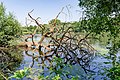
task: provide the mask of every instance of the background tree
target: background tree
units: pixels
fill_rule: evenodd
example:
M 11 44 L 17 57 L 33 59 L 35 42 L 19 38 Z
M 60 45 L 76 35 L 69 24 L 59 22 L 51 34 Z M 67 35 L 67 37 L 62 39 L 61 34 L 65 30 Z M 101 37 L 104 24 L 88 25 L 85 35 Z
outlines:
M 54 20 L 56 19 L 53 19 L 49 21 L 49 24 L 55 24 L 55 22 L 57 26 L 58 25 L 62 22 L 58 19 Z

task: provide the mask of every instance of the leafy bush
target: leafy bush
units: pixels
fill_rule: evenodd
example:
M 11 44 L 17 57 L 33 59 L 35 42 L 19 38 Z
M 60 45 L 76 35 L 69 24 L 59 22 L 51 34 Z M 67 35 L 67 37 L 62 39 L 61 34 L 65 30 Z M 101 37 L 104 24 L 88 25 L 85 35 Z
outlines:
M 10 78 L 22 79 L 23 78 L 28 75 L 29 71 L 28 72 L 29 68 L 25 68 L 24 70 L 19 70 L 15 72 L 13 76 L 9 77 Z
M 7 14 L 5 11 L 6 11 L 4 6 L 2 2 L 0 5 L 0 46 L 3 46 L 4 47 L 8 45 L 8 41 L 12 40 L 14 38 L 19 36 L 22 32 L 21 33 L 20 23 L 15 19 L 15 15 L 14 17 L 12 13 Z
M 120 63 L 119 65 L 112 68 L 107 71 L 110 72 L 106 75 L 109 77 L 113 80 L 120 80 Z

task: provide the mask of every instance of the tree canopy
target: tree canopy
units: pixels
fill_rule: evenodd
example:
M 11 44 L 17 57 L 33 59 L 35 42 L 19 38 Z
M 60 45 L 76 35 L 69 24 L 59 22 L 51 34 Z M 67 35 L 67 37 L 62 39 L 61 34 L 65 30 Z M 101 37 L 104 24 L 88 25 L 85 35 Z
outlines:
M 96 29 L 98 32 L 98 30 L 103 31 L 111 31 L 112 34 L 115 34 L 119 32 L 118 30 L 120 27 L 120 1 L 118 0 L 103 0 L 105 1 L 101 0 L 78 0 L 80 1 L 79 6 L 84 8 L 85 9 L 85 13 L 86 17 L 88 20 L 88 22 L 92 22 L 92 24 L 89 23 L 90 27 L 89 27 L 90 29 L 92 25 L 92 29 Z M 116 30 L 118 31 L 115 31 Z
M 101 0 L 79 0 L 80 3 L 79 4 L 80 7 L 84 8 L 84 19 L 81 21 L 82 25 L 86 31 L 88 31 L 98 34 L 103 34 L 103 32 L 108 33 L 109 38 L 110 37 L 113 37 L 114 39 L 119 37 L 120 31 L 120 1 L 118 0 L 103 0 L 105 1 Z
M 54 24 L 55 22 L 57 26 L 58 25 L 62 22 L 58 19 L 53 19 L 49 21 L 49 24 Z

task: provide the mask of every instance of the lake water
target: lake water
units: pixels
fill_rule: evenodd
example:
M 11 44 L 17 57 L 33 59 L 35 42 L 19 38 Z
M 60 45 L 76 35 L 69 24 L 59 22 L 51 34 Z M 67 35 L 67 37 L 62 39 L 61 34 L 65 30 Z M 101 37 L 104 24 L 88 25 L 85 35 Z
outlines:
M 105 57 L 98 53 L 102 53 L 107 54 L 109 50 L 107 49 L 102 48 L 102 47 L 97 44 L 98 45 L 94 44 L 96 45 L 91 45 L 97 49 L 97 52 L 94 54 L 88 56 L 91 57 L 86 60 L 89 61 L 86 65 L 84 62 L 80 61 L 81 66 L 77 63 L 74 62 L 74 61 L 70 64 L 72 64 L 72 69 L 68 68 L 65 68 L 65 70 L 69 71 L 69 72 L 73 74 L 71 75 L 79 75 L 80 77 L 80 79 L 85 80 L 104 80 L 102 79 L 107 78 L 109 80 L 105 74 L 102 75 L 103 72 L 104 74 L 104 70 L 102 69 L 107 68 L 109 68 L 113 65 L 111 64 L 106 64 L 103 62 L 111 62 L 111 60 L 110 59 L 106 59 Z M 23 69 L 26 67 L 31 67 L 36 69 L 40 69 L 44 71 L 45 72 L 44 76 L 50 75 L 49 74 L 49 69 L 48 71 L 47 67 L 43 67 L 43 64 L 47 65 L 48 66 L 49 66 L 49 62 L 48 58 L 44 58 L 46 57 L 42 56 L 38 58 L 34 58 L 34 57 L 39 55 L 39 53 L 36 49 L 36 51 L 34 51 L 30 49 L 29 50 L 27 49 L 22 49 L 22 52 L 23 58 L 20 64 L 16 69 L 16 70 Z M 35 42 L 39 41 L 40 37 L 41 36 L 37 35 L 34 37 L 34 41 L 37 41 Z M 44 40 L 44 43 L 47 44 L 48 40 Z M 119 57 L 120 56 L 118 51 L 117 57 Z M 78 55 L 78 58 L 82 56 L 80 55 Z M 30 41 L 31 41 L 31 39 L 27 40 Z M 87 69 L 86 73 L 85 70 L 85 69 Z M 51 58 L 49 57 L 51 60 L 52 58 L 51 56 Z

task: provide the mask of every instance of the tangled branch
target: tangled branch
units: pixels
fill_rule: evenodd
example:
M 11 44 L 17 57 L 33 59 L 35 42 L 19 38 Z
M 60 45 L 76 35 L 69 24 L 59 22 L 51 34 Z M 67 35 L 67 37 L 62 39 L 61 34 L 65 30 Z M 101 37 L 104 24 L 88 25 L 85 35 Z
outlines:
M 64 8 L 62 8 L 62 9 L 57 15 L 54 20 L 53 24 L 51 25 L 49 25 L 49 29 L 47 29 L 46 33 L 45 31 L 43 31 L 47 28 L 45 27 L 36 20 L 38 19 L 34 19 L 31 15 L 30 13 L 34 11 L 32 9 L 32 11 L 28 13 L 28 15 L 32 21 L 33 20 L 42 30 L 42 35 L 38 43 L 38 45 L 35 45 L 35 43 L 33 39 L 35 34 L 36 34 L 36 30 L 39 28 L 37 26 L 33 33 L 30 37 L 26 38 L 26 42 L 28 38 L 31 38 L 32 40 L 32 42 L 34 46 L 39 46 L 34 49 L 34 50 L 38 49 L 40 51 L 38 52 L 43 52 L 42 54 L 40 53 L 40 55 L 36 57 L 32 57 L 34 58 L 38 58 L 45 57 L 45 61 L 47 58 L 47 60 L 54 56 L 55 54 L 58 57 L 60 57 L 64 59 L 66 64 L 69 60 L 71 64 L 76 64 L 76 63 L 80 65 L 87 73 L 88 69 L 85 68 L 85 66 L 89 66 L 89 62 L 93 59 L 93 56 L 95 52 L 93 51 L 95 51 L 93 47 L 91 46 L 87 40 L 87 37 L 92 33 L 88 33 L 85 37 L 84 35 L 81 39 L 80 37 L 81 36 L 75 33 L 73 28 L 71 27 L 66 27 L 66 29 L 64 24 L 61 28 L 60 26 L 60 28 L 56 27 L 56 21 L 59 16 L 62 12 Z M 44 45 L 43 42 L 46 38 L 49 38 L 49 41 L 47 45 Z M 41 47 L 42 49 L 43 47 L 44 51 L 42 51 Z M 33 59 L 33 63 L 32 65 L 34 64 L 34 60 Z

